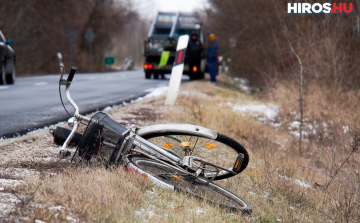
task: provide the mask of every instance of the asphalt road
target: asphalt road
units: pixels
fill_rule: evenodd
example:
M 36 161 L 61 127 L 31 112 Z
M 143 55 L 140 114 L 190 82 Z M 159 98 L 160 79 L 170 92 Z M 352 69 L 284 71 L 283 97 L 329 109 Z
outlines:
M 0 137 L 11 137 L 31 131 L 35 129 L 39 128 L 62 121 L 67 120 L 69 117 L 63 108 L 60 101 L 58 93 L 58 87 L 59 75 L 45 75 L 47 76 L 25 77 L 18 77 L 13 85 L 0 85 Z M 145 80 L 143 70 L 128 71 L 103 73 L 90 73 L 76 74 L 71 86 L 71 96 L 78 105 L 82 115 L 105 107 L 111 105 L 119 104 L 143 95 L 155 88 L 168 85 L 168 80 Z M 68 110 L 74 111 L 66 99 L 65 92 L 63 89 L 63 99 L 67 106 Z

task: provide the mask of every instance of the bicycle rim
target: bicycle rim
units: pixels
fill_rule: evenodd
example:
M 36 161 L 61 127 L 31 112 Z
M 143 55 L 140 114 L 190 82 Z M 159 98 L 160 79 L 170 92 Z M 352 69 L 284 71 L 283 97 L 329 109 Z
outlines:
M 191 195 L 198 199 L 207 201 L 208 202 L 233 211 L 240 211 L 249 214 L 253 211 L 249 203 L 240 197 L 224 188 L 218 185 L 201 178 L 194 178 L 187 174 L 184 174 L 171 167 L 157 162 L 148 158 L 140 156 L 129 156 L 128 161 L 132 164 L 131 166 L 136 168 L 136 170 L 142 173 L 146 173 L 149 177 L 149 178 L 157 183 L 160 181 L 164 184 L 166 184 L 168 188 L 173 188 L 178 191 L 184 193 Z
M 175 129 L 161 132 L 162 133 L 153 133 L 140 135 L 144 138 L 153 143 L 182 158 L 186 155 L 194 156 L 202 158 L 211 163 L 229 170 L 233 170 L 237 158 L 240 153 L 244 155 L 240 170 L 236 174 L 242 172 L 246 167 L 249 161 L 249 157 L 245 148 L 239 143 L 233 139 L 224 135 L 217 133 L 217 137 L 214 139 L 210 139 L 200 135 L 196 135 L 195 133 L 189 133 L 179 132 Z M 222 170 L 214 179 L 215 180 L 223 179 L 234 176 L 233 174 Z M 211 177 L 214 169 L 205 170 L 205 177 L 207 173 Z M 187 144 L 189 148 L 185 148 Z

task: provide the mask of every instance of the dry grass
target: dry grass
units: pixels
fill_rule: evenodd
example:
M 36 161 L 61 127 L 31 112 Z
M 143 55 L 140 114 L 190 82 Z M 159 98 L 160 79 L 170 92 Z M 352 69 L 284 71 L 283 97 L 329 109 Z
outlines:
M 249 201 L 253 207 L 253 214 L 249 216 L 229 212 L 178 193 L 158 188 L 153 188 L 150 182 L 140 176 L 126 173 L 122 168 L 107 170 L 101 168 L 89 169 L 77 169 L 67 168 L 58 175 L 27 180 L 28 184 L 17 189 L 16 193 L 22 194 L 24 202 L 15 214 L 29 217 L 29 221 L 36 219 L 52 222 L 70 222 L 69 217 L 88 222 L 195 222 L 203 221 L 221 222 L 359 222 L 360 179 L 359 170 L 359 157 L 353 139 L 359 133 L 350 130 L 358 124 L 359 118 L 351 116 L 359 111 L 353 99 L 358 97 L 358 92 L 349 92 L 345 94 L 334 96 L 316 86 L 308 87 L 306 98 L 305 120 L 307 125 L 317 123 L 316 132 L 311 132 L 309 128 L 305 130 L 310 132 L 304 139 L 304 153 L 299 155 L 297 149 L 298 138 L 289 132 L 289 124 L 298 119 L 297 88 L 290 85 L 279 85 L 261 100 L 270 103 L 276 102 L 281 108 L 277 120 L 281 120 L 281 127 L 273 127 L 248 114 L 235 113 L 232 109 L 219 105 L 227 103 L 241 104 L 253 101 L 254 97 L 221 86 L 227 85 L 222 79 L 217 86 L 207 82 L 191 82 L 183 85 L 183 90 L 174 107 L 168 108 L 162 105 L 165 98 L 146 100 L 136 107 L 146 118 L 142 119 L 144 124 L 177 122 L 202 125 L 232 137 L 242 143 L 249 152 L 250 160 L 248 168 L 238 176 L 217 182 Z M 115 108 L 110 114 L 117 120 L 127 119 L 120 115 L 122 109 L 130 108 Z M 349 126 L 349 132 L 344 132 L 343 126 Z M 53 210 L 53 206 L 61 206 L 60 210 Z M 355 151 L 345 163 L 346 156 Z M 345 164 L 340 168 L 341 163 Z
M 235 114 L 232 110 L 217 106 L 227 102 L 242 104 L 250 99 L 243 94 L 214 86 L 209 83 L 194 83 L 187 84 L 187 87 L 199 90 L 211 96 L 206 98 L 183 96 L 179 98 L 177 105 L 164 117 L 164 121 L 193 123 L 208 127 L 229 135 L 242 143 L 250 151 L 250 165 L 241 177 L 235 177 L 221 183 L 250 201 L 254 208 L 253 217 L 256 222 L 273 222 L 279 220 L 286 222 L 354 222 L 359 220 L 359 154 L 355 152 L 346 160 L 350 153 L 358 148 L 352 147 L 353 139 L 359 136 L 355 128 L 360 120 L 352 115 L 360 112 L 354 101 L 358 93 L 352 91 L 338 95 L 333 95 L 329 88 L 326 92 L 318 86 L 309 87 L 306 96 L 305 122 L 307 134 L 304 141 L 305 150 L 302 155 L 298 154 L 298 139 L 290 134 L 289 125 L 298 119 L 298 90 L 296 86 L 288 85 L 279 85 L 274 88 L 265 99 L 272 102 L 276 101 L 281 107 L 278 119 L 283 125 L 279 128 L 265 126 L 256 119 L 243 114 Z M 307 182 L 306 187 L 300 182 Z

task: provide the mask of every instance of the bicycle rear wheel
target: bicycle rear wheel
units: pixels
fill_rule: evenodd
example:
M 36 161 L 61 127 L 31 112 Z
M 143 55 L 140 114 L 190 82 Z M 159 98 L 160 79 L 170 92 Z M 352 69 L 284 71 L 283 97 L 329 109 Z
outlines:
M 185 156 L 194 156 L 202 158 L 211 163 L 226 169 L 233 171 L 237 174 L 243 171 L 247 167 L 249 160 L 249 156 L 245 148 L 240 143 L 229 137 L 205 128 L 198 126 L 183 124 L 167 124 L 163 125 L 157 125 L 144 127 L 137 132 L 138 135 L 174 154 L 181 158 Z M 212 180 L 219 180 L 234 176 L 234 174 L 223 170 Z M 213 178 L 212 171 L 211 169 L 203 175 L 207 178 Z M 242 159 L 239 158 L 240 154 L 244 155 Z M 207 134 L 206 131 L 211 131 L 211 134 Z M 240 163 L 237 161 L 240 159 Z
M 172 188 L 179 192 L 186 193 L 197 198 L 233 211 L 240 211 L 244 213 L 250 214 L 252 211 L 251 205 L 242 198 L 222 187 L 218 185 L 201 178 L 195 178 L 187 174 L 185 174 L 171 167 L 157 162 L 151 159 L 136 155 L 127 157 L 128 166 L 136 170 L 141 173 L 145 173 L 152 180 L 156 183 L 168 188 Z

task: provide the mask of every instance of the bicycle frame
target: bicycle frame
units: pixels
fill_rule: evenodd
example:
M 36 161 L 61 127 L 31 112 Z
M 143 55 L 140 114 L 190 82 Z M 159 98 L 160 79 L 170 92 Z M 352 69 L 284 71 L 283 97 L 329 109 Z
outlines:
M 200 175 L 203 170 L 201 165 L 197 169 L 196 173 L 190 173 L 179 166 L 184 164 L 183 163 L 186 158 L 182 159 L 166 151 L 162 148 L 155 144 L 135 134 L 136 126 L 127 126 L 129 130 L 125 132 L 126 136 L 123 142 L 116 152 L 115 161 L 119 160 L 123 157 L 131 154 L 131 152 L 136 152 L 163 164 L 174 168 L 178 171 L 191 176 L 196 177 Z M 61 148 L 60 154 L 64 156 L 69 153 L 66 149 L 69 143 L 75 134 L 79 126 L 79 122 L 84 122 L 89 125 L 91 119 L 81 115 L 79 111 L 79 108 L 75 102 L 71 97 L 70 90 L 71 83 L 76 70 L 76 68 L 72 67 L 67 80 L 63 79 L 63 73 L 64 69 L 62 69 L 62 73 L 59 81 L 59 85 L 65 85 L 66 97 L 70 104 L 74 107 L 75 111 L 73 116 L 69 119 L 68 123 L 72 123 L 73 127 L 71 132 Z M 196 127 L 196 131 L 199 132 L 205 136 L 215 139 L 216 137 L 216 133 L 210 130 L 200 127 Z M 236 175 L 233 171 L 229 170 L 213 165 L 209 163 L 205 162 L 207 165 L 211 165 L 224 171 L 230 172 Z M 189 131 L 190 126 L 192 128 L 195 126 L 189 125 L 181 125 L 184 131 Z M 152 131 L 161 131 L 161 125 L 159 125 Z M 187 161 L 192 157 L 186 157 L 187 163 L 192 163 Z M 192 167 L 191 165 L 187 164 L 186 167 Z M 163 159 L 169 161 L 169 163 L 163 161 Z M 218 171 L 213 178 L 220 172 Z M 146 129 L 141 130 L 146 132 Z
M 197 198 L 204 199 L 210 203 L 217 204 L 221 207 L 237 210 L 247 213 L 251 213 L 252 209 L 250 204 L 240 197 L 228 190 L 212 182 L 218 176 L 220 172 L 227 172 L 228 175 L 233 176 L 237 174 L 233 169 L 226 169 L 208 162 L 204 159 L 200 157 L 191 156 L 192 153 L 187 153 L 190 146 L 190 142 L 182 141 L 181 139 L 171 135 L 175 132 L 180 134 L 191 134 L 209 139 L 218 140 L 218 136 L 226 137 L 211 130 L 198 126 L 182 124 L 175 124 L 174 126 L 164 125 L 156 125 L 143 128 L 139 130 L 140 137 L 136 132 L 138 128 L 134 125 L 127 125 L 126 127 L 116 122 L 105 114 L 100 112 L 95 114 L 91 119 L 81 115 L 77 105 L 70 95 L 70 86 L 76 70 L 73 66 L 67 78 L 67 80 L 63 79 L 64 68 L 62 66 L 62 73 L 59 82 L 59 92 L 61 98 L 60 88 L 64 84 L 67 99 L 75 109 L 74 115 L 67 122 L 72 125 L 72 129 L 61 148 L 60 154 L 64 156 L 72 155 L 66 149 L 71 140 L 74 136 L 81 122 L 87 123 L 87 127 L 79 143 L 73 159 L 77 153 L 82 161 L 91 162 L 93 157 L 95 156 L 94 160 L 106 160 L 100 164 L 120 163 L 133 170 L 142 174 L 146 174 L 156 185 L 186 193 Z M 168 137 L 180 144 L 185 152 L 185 156 L 181 157 L 166 150 L 165 145 L 163 148 L 149 141 L 141 136 L 146 137 L 146 133 L 151 134 L 161 134 L 166 133 L 165 137 Z M 234 167 L 236 172 L 237 165 L 241 166 L 244 154 L 239 153 Z M 156 170 L 149 170 L 154 167 Z M 209 166 L 214 169 L 209 170 Z M 204 187 L 208 188 L 206 190 L 202 189 Z M 147 166 L 151 168 L 146 170 Z

